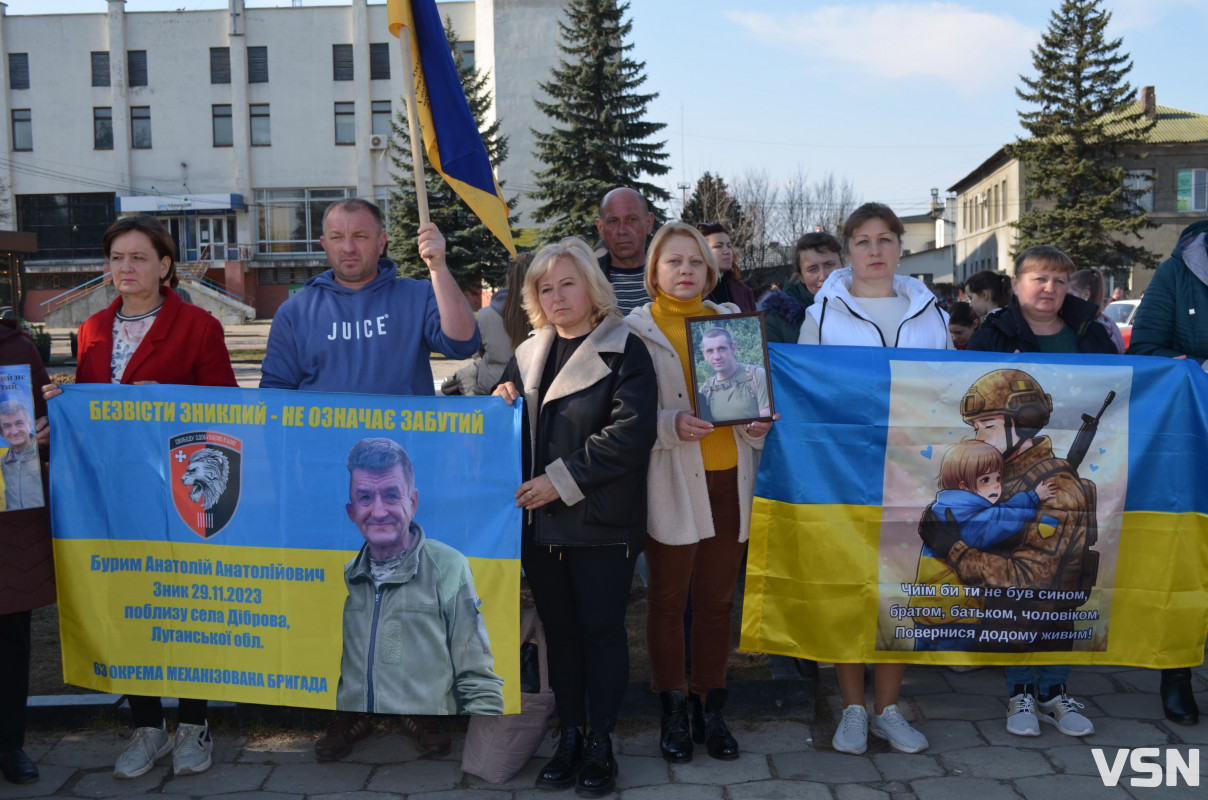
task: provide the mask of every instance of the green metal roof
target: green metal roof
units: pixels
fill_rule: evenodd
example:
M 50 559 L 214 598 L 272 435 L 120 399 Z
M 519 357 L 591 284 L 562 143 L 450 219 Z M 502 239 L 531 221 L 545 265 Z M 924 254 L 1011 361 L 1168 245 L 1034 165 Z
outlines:
M 1146 139 L 1152 144 L 1162 144 L 1208 142 L 1208 116 L 1166 106 L 1156 105 L 1156 124 Z

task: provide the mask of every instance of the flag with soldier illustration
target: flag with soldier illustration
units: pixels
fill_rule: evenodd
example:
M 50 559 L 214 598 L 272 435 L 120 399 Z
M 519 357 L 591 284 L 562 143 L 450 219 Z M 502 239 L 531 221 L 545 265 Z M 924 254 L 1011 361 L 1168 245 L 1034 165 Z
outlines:
M 1208 463 L 1208 377 L 1194 365 L 1167 359 L 1090 356 L 948 353 L 870 348 L 771 347 L 773 381 L 781 415 L 763 453 L 753 512 L 742 647 L 836 662 L 1040 664 L 1109 663 L 1171 668 L 1201 662 L 1208 617 L 1208 487 L 1201 478 Z

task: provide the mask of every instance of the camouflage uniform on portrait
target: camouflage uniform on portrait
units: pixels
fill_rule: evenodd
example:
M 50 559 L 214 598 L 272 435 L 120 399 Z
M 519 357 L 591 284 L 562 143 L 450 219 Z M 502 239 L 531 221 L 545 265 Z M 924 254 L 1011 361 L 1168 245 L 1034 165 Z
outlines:
M 711 421 L 724 421 L 753 419 L 760 417 L 760 409 L 769 408 L 766 374 L 762 367 L 740 363 L 728 379 L 722 379 L 716 374 L 709 377 L 701 387 L 700 396 L 702 401 L 701 418 Z

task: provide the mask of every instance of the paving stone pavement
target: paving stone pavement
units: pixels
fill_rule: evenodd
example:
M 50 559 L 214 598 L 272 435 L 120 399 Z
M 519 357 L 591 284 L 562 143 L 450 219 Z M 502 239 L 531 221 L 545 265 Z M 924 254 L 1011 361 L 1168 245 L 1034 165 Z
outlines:
M 1005 732 L 1005 687 L 1001 669 L 990 667 L 959 674 L 940 667 L 909 667 L 900 708 L 929 737 L 931 748 L 913 756 L 892 751 L 884 741 L 870 736 L 868 752 L 860 757 L 837 753 L 829 747 L 840 705 L 832 668 L 823 664 L 818 683 L 817 714 L 812 722 L 791 718 L 755 718 L 740 704 L 727 710 L 733 732 L 744 750 L 737 762 L 714 762 L 700 748 L 693 763 L 670 766 L 657 755 L 658 720 L 649 716 L 622 719 L 613 740 L 619 766 L 617 795 L 622 800 L 1007 800 L 1176 800 L 1208 797 L 1206 786 L 1134 787 L 1129 780 L 1137 774 L 1126 766 L 1117 786 L 1106 787 L 1101 779 L 1091 749 L 1100 747 L 1111 764 L 1118 748 L 1152 747 L 1177 749 L 1184 763 L 1199 758 L 1199 776 L 1208 777 L 1208 760 L 1200 752 L 1208 742 L 1208 720 L 1196 726 L 1175 725 L 1162 718 L 1153 671 L 1124 667 L 1075 667 L 1069 687 L 1097 728 L 1093 735 L 1078 740 L 1043 725 L 1040 738 L 1013 737 Z M 548 738 L 522 772 L 503 785 L 494 785 L 460 771 L 462 735 L 457 733 L 449 756 L 424 760 L 396 725 L 386 723 L 341 763 L 316 764 L 313 759 L 314 725 L 247 724 L 242 732 L 225 716 L 234 706 L 210 710 L 215 722 L 215 764 L 206 774 L 173 778 L 168 757 L 147 775 L 124 782 L 112 778 L 112 763 L 127 741 L 128 729 L 102 718 L 69 728 L 35 707 L 26 749 L 42 770 L 40 782 L 20 787 L 0 782 L 0 798 L 110 798 L 155 797 L 233 800 L 532 800 L 559 795 L 534 788 L 534 778 L 555 744 Z M 1208 667 L 1194 669 L 1198 703 L 1208 711 Z

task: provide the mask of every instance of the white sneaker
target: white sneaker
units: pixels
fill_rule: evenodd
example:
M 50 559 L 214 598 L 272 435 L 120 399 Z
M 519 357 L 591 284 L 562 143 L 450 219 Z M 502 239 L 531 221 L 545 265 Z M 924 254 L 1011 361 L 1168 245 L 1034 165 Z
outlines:
M 129 743 L 115 763 L 114 776 L 120 779 L 132 779 L 145 774 L 153 768 L 156 762 L 172 750 L 172 741 L 164 728 L 143 727 L 136 729 Z
M 212 763 L 213 742 L 209 734 L 207 724 L 200 725 L 181 723 L 176 732 L 173 756 L 173 767 L 174 775 L 179 776 L 201 773 L 208 769 Z
M 1011 697 L 1009 701 L 1006 726 L 1009 733 L 1020 736 L 1036 737 L 1040 735 L 1039 723 L 1036 713 L 1036 699 L 1031 693 L 1025 691 Z
M 1094 727 L 1092 722 L 1077 710 L 1086 707 L 1069 697 L 1064 691 L 1047 701 L 1039 702 L 1039 719 L 1055 726 L 1061 733 L 1071 736 L 1082 736 L 1094 734 Z
M 844 708 L 842 718 L 832 740 L 832 747 L 837 751 L 857 755 L 863 754 L 867 748 L 868 716 L 864 706 L 854 704 Z
M 893 704 L 886 707 L 880 715 L 874 715 L 872 719 L 871 732 L 878 737 L 887 739 L 892 747 L 899 751 L 907 753 L 918 753 L 928 748 L 929 744 L 925 736 L 916 729 L 911 726 L 899 712 L 897 706 Z

